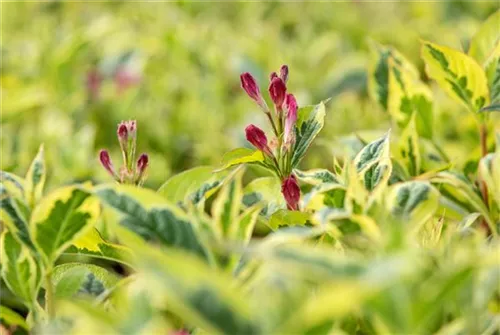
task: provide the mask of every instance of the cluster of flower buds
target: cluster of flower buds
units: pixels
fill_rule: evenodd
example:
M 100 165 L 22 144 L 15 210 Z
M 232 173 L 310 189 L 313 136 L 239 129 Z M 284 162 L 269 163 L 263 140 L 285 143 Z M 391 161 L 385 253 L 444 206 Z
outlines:
M 246 138 L 252 145 L 262 152 L 273 167 L 276 173 L 281 180 L 282 184 L 282 192 L 289 209 L 294 210 L 299 210 L 300 189 L 296 179 L 292 172 L 291 161 L 296 138 L 296 126 L 298 106 L 295 96 L 287 92 L 287 85 L 289 74 L 289 70 L 287 65 L 283 65 L 280 70 L 279 76 L 276 72 L 271 73 L 268 91 L 273 104 L 273 112 L 268 106 L 254 77 L 248 72 L 241 74 L 240 78 L 242 87 L 250 98 L 255 101 L 266 115 L 274 132 L 274 136 L 269 143 L 265 132 L 253 124 L 246 127 Z
M 141 154 L 137 160 L 135 160 L 137 137 L 137 124 L 135 120 L 128 120 L 120 123 L 117 128 L 117 134 L 122 154 L 123 164 L 117 173 L 114 167 L 109 154 L 107 150 L 101 150 L 99 156 L 100 161 L 102 165 L 114 179 L 120 183 L 127 184 L 142 185 L 146 177 L 146 172 L 149 162 L 148 154 Z

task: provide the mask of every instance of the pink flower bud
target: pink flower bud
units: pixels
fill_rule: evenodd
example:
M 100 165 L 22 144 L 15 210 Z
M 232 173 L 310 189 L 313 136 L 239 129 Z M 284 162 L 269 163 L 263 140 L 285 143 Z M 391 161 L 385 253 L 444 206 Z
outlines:
M 272 156 L 272 153 L 269 147 L 267 142 L 267 138 L 264 132 L 259 128 L 254 125 L 250 125 L 245 128 L 246 136 L 247 140 L 254 146 L 269 156 Z
M 287 94 L 285 104 L 287 111 L 285 122 L 284 139 L 286 147 L 290 146 L 294 140 L 294 127 L 296 123 L 297 119 L 297 112 L 298 108 L 296 100 L 293 94 Z
M 250 73 L 246 72 L 240 75 L 241 85 L 241 86 L 245 91 L 248 95 L 251 98 L 260 104 L 262 100 L 260 90 L 254 78 Z
M 278 77 L 277 73 L 276 72 L 272 72 L 270 75 L 270 81 L 274 80 L 273 79 Z
M 281 69 L 280 70 L 280 77 L 283 81 L 286 84 L 288 80 L 289 73 L 289 69 L 287 65 L 282 65 Z
M 118 125 L 117 134 L 120 141 L 125 141 L 125 143 L 128 139 L 128 129 L 126 124 L 122 122 Z
M 283 181 L 282 186 L 282 193 L 287 203 L 287 208 L 290 210 L 298 210 L 300 206 L 298 206 L 300 198 L 300 189 L 296 179 L 293 174 Z
M 148 160 L 149 162 L 148 155 L 146 154 L 141 154 L 137 162 L 137 169 L 140 174 L 143 174 L 146 169 L 148 166 Z
M 102 165 L 113 177 L 116 177 L 116 173 L 114 169 L 113 165 L 108 152 L 107 150 L 101 150 L 99 154 L 99 158 Z
M 269 91 L 271 98 L 276 106 L 280 108 L 281 108 L 285 99 L 286 93 L 286 86 L 284 82 L 281 78 L 277 77 L 273 79 L 269 87 Z

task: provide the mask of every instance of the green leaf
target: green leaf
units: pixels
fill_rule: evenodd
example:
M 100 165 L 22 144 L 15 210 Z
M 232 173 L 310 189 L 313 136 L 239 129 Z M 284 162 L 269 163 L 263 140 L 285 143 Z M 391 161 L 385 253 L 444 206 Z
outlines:
M 46 173 L 44 153 L 44 149 L 43 145 L 41 145 L 37 154 L 32 162 L 30 167 L 25 178 L 25 197 L 30 207 L 34 207 L 39 200 L 42 196 L 43 189 L 45 182 L 46 177 Z
M 468 54 L 476 60 L 479 64 L 485 68 L 487 67 L 489 61 L 493 55 L 500 42 L 500 10 L 498 10 L 493 14 L 484 22 L 471 40 Z
M 197 259 L 188 254 L 172 250 L 171 252 L 164 253 L 147 246 L 137 248 L 139 262 L 136 264 L 142 277 L 147 278 L 151 284 L 146 288 L 156 295 L 165 295 L 170 310 L 177 314 L 182 316 L 184 321 L 192 326 L 200 328 L 211 333 L 232 334 L 259 334 L 264 333 L 262 329 L 264 325 L 255 321 L 250 308 L 249 297 L 235 285 L 231 276 L 216 271 Z
M 24 196 L 25 192 L 24 187 L 24 180 L 20 177 L 14 174 L 4 171 L 0 171 L 0 181 L 10 195 L 16 198 L 24 200 Z
M 56 298 L 71 298 L 78 295 L 88 295 L 96 297 L 115 286 L 119 280 L 118 276 L 101 267 L 92 264 L 72 263 L 67 263 L 54 267 L 52 274 L 52 283 L 54 287 L 54 293 Z
M 31 255 L 27 248 L 20 244 L 9 231 L 3 231 L 0 241 L 0 253 L 2 261 L 1 275 L 9 289 L 30 308 L 36 303 L 37 294 L 41 279 L 41 272 L 35 260 Z
M 406 128 L 413 115 L 415 115 L 418 134 L 425 138 L 431 139 L 433 136 L 433 111 L 432 94 L 429 88 L 420 81 L 418 74 L 402 66 L 398 66 L 394 61 L 389 61 L 389 85 L 388 110 L 392 118 L 401 129 Z
M 228 152 L 224 154 L 221 163 L 221 167 L 216 171 L 221 171 L 237 165 L 251 163 L 260 163 L 264 162 L 265 158 L 263 153 L 259 150 L 255 150 L 247 148 L 238 148 Z
M 15 312 L 9 308 L 4 306 L 0 306 L 0 319 L 6 324 L 12 326 L 18 326 L 26 330 L 29 330 L 28 326 L 26 322 L 23 317 Z
M 226 172 L 214 172 L 214 168 L 210 166 L 201 166 L 183 172 L 172 177 L 163 184 L 158 191 L 166 199 L 172 203 L 180 203 L 184 204 L 191 203 L 196 204 L 201 203 L 215 193 L 221 186 L 228 173 Z
M 413 116 L 407 126 L 402 133 L 398 145 L 398 152 L 402 162 L 403 162 L 408 174 L 411 176 L 415 176 L 419 175 L 421 167 L 421 159 L 419 141 L 415 120 L 415 116 Z
M 370 40 L 369 45 L 370 53 L 368 71 L 368 85 L 369 93 L 373 100 L 378 102 L 384 110 L 388 110 L 390 103 L 390 91 L 389 87 L 390 75 L 390 64 L 397 65 L 399 70 L 407 72 L 411 75 L 412 78 L 418 78 L 418 70 L 405 57 L 392 47 L 382 45 Z
M 310 214 L 304 212 L 285 210 L 287 209 L 281 209 L 272 214 L 269 220 L 269 226 L 273 229 L 277 229 L 281 226 L 289 226 L 304 225 L 308 222 L 310 218 Z
M 14 201 L 14 200 L 7 191 L 7 190 L 2 182 L 0 185 L 0 219 L 8 228 L 19 242 L 28 247 L 32 251 L 36 254 L 36 249 L 30 234 L 29 231 L 27 220 L 24 213 L 19 208 L 20 203 Z
M 46 196 L 42 200 L 36 207 L 32 215 L 30 222 L 31 234 L 39 251 L 42 255 L 46 266 L 50 266 L 71 244 L 95 225 L 100 214 L 99 201 L 87 190 L 80 186 L 76 185 L 74 186 L 69 186 L 58 189 Z
M 96 188 L 96 193 L 102 201 L 122 214 L 120 221 L 120 225 L 132 232 L 138 235 L 147 241 L 159 244 L 166 247 L 177 248 L 191 252 L 203 258 L 207 258 L 207 252 L 195 230 L 195 226 L 191 224 L 189 218 L 178 209 L 171 205 L 162 197 L 158 194 L 149 190 L 126 185 L 104 185 Z
M 264 207 L 261 212 L 262 215 L 269 216 L 277 210 L 286 208 L 286 203 L 281 193 L 281 185 L 279 179 L 275 177 L 264 177 L 255 179 L 244 187 L 244 192 L 243 203 L 249 207 L 259 203 L 263 203 Z
M 323 102 L 317 104 L 319 105 L 302 107 L 298 111 L 296 127 L 296 140 L 293 151 L 291 162 L 292 169 L 293 168 L 297 167 L 307 151 L 315 137 L 316 137 L 323 127 L 325 114 L 325 106 Z
M 417 230 L 433 216 L 437 210 L 439 205 L 439 193 L 429 182 L 415 181 L 407 182 L 395 184 L 389 189 L 389 193 L 387 197 L 387 202 L 388 210 L 396 217 L 413 229 Z
M 496 204 L 496 206 L 500 211 L 500 147 L 495 153 L 491 153 L 482 158 L 479 163 L 479 175 L 481 179 L 485 183 L 488 190 L 489 197 L 491 201 L 490 208 Z
M 99 232 L 95 227 L 76 239 L 71 246 L 64 251 L 64 255 L 81 255 L 115 261 L 130 266 L 133 255 L 133 251 L 129 248 L 121 245 L 108 242 L 104 240 Z
M 422 57 L 426 63 L 428 75 L 439 83 L 442 89 L 455 100 L 464 104 L 471 112 L 476 112 L 489 103 L 489 93 L 486 76 L 484 70 L 477 63 L 474 59 L 460 52 L 450 48 L 434 44 L 426 41 L 422 41 Z
M 491 228 L 494 226 L 494 222 L 490 215 L 488 210 L 479 194 L 466 178 L 450 172 L 444 171 L 439 173 L 429 180 L 434 184 L 439 185 L 439 189 L 441 194 L 459 206 L 465 209 L 470 213 L 475 212 L 481 213 Z
M 335 183 L 339 184 L 339 182 L 333 173 L 328 170 L 324 169 L 314 169 L 306 171 L 302 171 L 294 168 L 293 172 L 296 177 L 301 181 L 311 185 L 319 185 L 323 183 Z
M 363 182 L 365 189 L 369 191 L 375 191 L 376 187 L 379 193 L 387 183 L 389 179 L 392 169 L 392 165 L 390 159 L 390 148 L 389 146 L 390 132 L 387 132 L 383 137 L 372 142 L 365 146 L 356 156 L 353 162 L 359 176 Z M 377 188 L 380 184 L 381 187 Z
M 238 229 L 238 217 L 240 213 L 240 205 L 243 197 L 242 184 L 242 179 L 244 170 L 240 170 L 234 177 L 223 186 L 213 203 L 212 208 L 212 215 L 214 223 L 220 236 L 231 239 L 237 235 Z

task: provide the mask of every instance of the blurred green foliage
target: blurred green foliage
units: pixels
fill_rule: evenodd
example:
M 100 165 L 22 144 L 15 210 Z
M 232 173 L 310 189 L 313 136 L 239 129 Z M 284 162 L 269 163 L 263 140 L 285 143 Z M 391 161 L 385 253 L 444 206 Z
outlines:
M 292 79 L 290 90 L 297 94 L 299 105 L 305 105 L 330 97 L 334 98 L 328 106 L 326 125 L 321 137 L 331 147 L 335 138 L 369 130 L 387 129 L 389 122 L 388 116 L 366 98 L 367 37 L 396 47 L 422 70 L 423 64 L 419 56 L 419 37 L 459 49 L 465 47 L 480 23 L 499 6 L 494 2 L 448 2 L 368 3 L 353 1 L 342 3 L 160 3 L 114 2 L 95 3 L 51 1 L 47 2 L 2 2 L 2 62 L 1 169 L 24 174 L 40 143 L 45 143 L 49 186 L 90 178 L 105 180 L 105 172 L 98 167 L 97 153 L 100 148 L 109 148 L 117 161 L 119 150 L 115 135 L 117 122 L 127 119 L 138 119 L 139 152 L 149 152 L 151 160 L 149 185 L 156 187 L 172 174 L 200 164 L 217 164 L 225 150 L 245 144 L 243 128 L 247 123 L 264 121 L 264 117 L 239 88 L 239 73 L 249 71 L 256 75 L 263 90 L 267 89 L 268 72 L 285 63 L 290 66 Z M 438 91 L 441 109 L 436 116 L 441 138 L 447 141 L 448 151 L 458 147 L 457 138 L 461 138 L 459 156 L 476 148 L 476 126 L 464 110 L 464 117 L 456 117 L 456 105 L 447 103 L 448 99 Z M 98 99 L 91 99 L 87 86 L 89 73 L 98 70 L 103 79 Z M 324 148 L 316 145 L 305 164 L 315 166 L 324 161 Z M 117 69 L 122 70 L 125 78 L 117 79 Z M 448 105 L 455 115 L 450 123 Z M 129 86 L 123 81 L 131 78 Z

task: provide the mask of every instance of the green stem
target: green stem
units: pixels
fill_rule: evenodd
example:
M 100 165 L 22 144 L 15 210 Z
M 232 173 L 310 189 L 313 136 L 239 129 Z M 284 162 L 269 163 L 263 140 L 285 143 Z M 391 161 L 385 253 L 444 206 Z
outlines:
M 54 297 L 52 281 L 52 271 L 51 269 L 47 269 L 47 271 L 45 275 L 45 286 L 46 290 L 45 295 L 45 306 L 47 314 L 48 314 L 49 320 L 53 320 L 56 316 L 54 302 Z
M 270 111 L 268 111 L 264 113 L 267 115 L 267 116 L 272 126 L 274 132 L 277 138 L 278 137 L 279 137 L 278 131 L 275 124 L 271 114 Z

